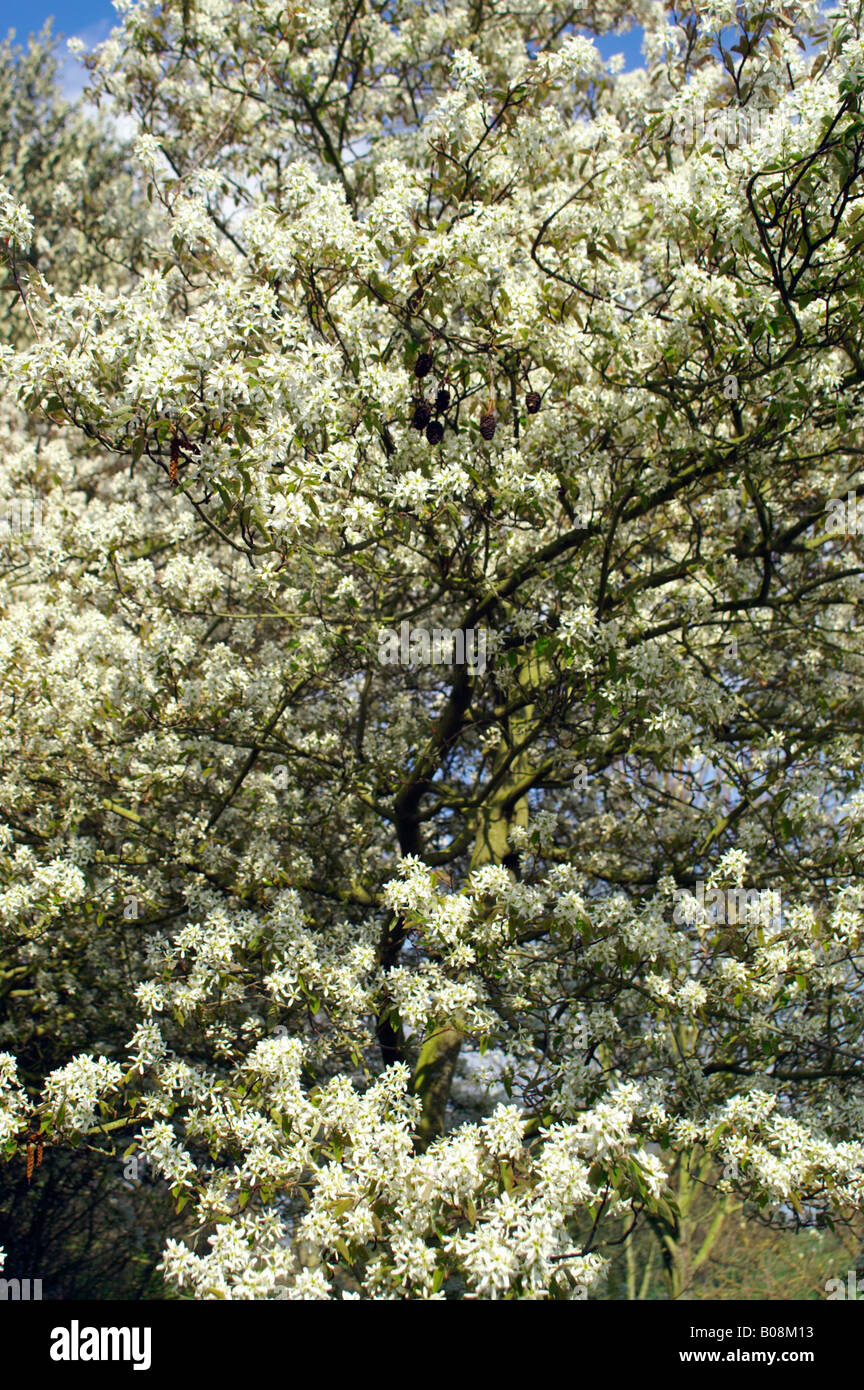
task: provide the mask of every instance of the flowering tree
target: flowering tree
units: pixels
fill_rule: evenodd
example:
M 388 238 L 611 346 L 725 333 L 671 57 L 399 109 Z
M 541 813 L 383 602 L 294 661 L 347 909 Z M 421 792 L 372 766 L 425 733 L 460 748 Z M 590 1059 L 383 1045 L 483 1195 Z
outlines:
M 33 268 L 49 278 L 54 289 L 69 291 L 86 279 L 97 278 L 106 289 L 126 282 L 139 268 L 140 222 L 130 215 L 135 199 L 143 197 L 134 178 L 126 147 L 82 102 L 72 105 L 63 99 L 56 86 L 57 64 L 49 27 L 37 38 L 32 36 L 25 51 L 8 39 L 0 45 L 0 167 L 3 171 L 4 199 L 11 216 L 11 201 L 27 201 L 22 223 L 18 221 L 17 253 L 10 258 L 11 290 L 26 293 Z M 6 293 L 0 306 L 0 327 L 5 338 L 20 342 L 31 332 L 18 301 Z M 30 220 L 37 229 L 20 239 Z
M 864 33 L 857 4 L 825 18 L 813 4 L 570 7 L 272 0 L 141 0 L 90 62 L 94 94 L 139 131 L 125 237 L 110 274 L 66 263 L 64 283 L 20 266 L 39 232 L 16 187 L 3 190 L 1 227 L 19 327 L 0 358 L 8 382 L 4 490 L 40 501 L 40 526 L 8 525 L 4 568 L 0 1137 L 13 1164 L 84 1145 L 110 1163 L 141 1162 L 171 1186 L 186 1234 L 166 1241 L 163 1266 L 170 1283 L 203 1298 L 576 1298 L 602 1294 L 608 1240 L 647 1227 L 657 1234 L 677 1294 L 680 1173 L 746 1201 L 753 1219 L 810 1225 L 852 1220 L 864 1201 L 861 802 L 860 471 Z M 644 69 L 603 61 L 592 37 L 632 20 L 644 28 Z

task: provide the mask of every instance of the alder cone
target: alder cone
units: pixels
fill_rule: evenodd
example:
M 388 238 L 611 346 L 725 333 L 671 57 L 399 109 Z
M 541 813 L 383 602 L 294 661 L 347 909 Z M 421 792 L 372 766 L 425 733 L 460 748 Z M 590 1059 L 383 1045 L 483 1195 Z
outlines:
M 449 391 L 445 388 L 440 388 L 436 394 L 435 403 L 435 409 L 436 413 L 443 413 L 449 408 L 451 396 Z
M 179 442 L 175 436 L 171 441 L 170 449 L 169 480 L 172 485 L 176 485 L 178 480 L 180 449 Z
M 444 431 L 443 425 L 438 420 L 432 420 L 428 425 L 426 429 L 426 437 L 430 445 L 435 446 L 439 445 L 443 437 Z
M 535 391 L 531 391 L 526 394 L 525 399 L 526 410 L 530 414 L 535 414 L 539 412 L 541 404 L 541 398 L 539 393 Z
M 431 371 L 433 364 L 433 358 L 427 351 L 420 354 L 416 360 L 414 369 L 414 373 L 417 378 L 423 378 Z
M 412 427 L 421 432 L 425 429 L 431 418 L 431 411 L 429 405 L 424 401 L 416 403 L 412 418 Z
M 494 436 L 497 424 L 497 417 L 494 411 L 489 411 L 480 416 L 480 430 L 482 435 L 485 440 L 491 440 Z

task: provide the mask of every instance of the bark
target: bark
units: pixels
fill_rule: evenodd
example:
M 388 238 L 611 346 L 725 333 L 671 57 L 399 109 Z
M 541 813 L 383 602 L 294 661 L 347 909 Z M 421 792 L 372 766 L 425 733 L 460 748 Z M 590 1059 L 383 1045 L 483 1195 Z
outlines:
M 489 796 L 480 810 L 470 866 L 472 870 L 489 863 L 502 864 L 514 874 L 518 857 L 510 851 L 509 836 L 514 826 L 528 827 L 529 809 L 526 792 L 531 776 L 529 750 L 537 725 L 534 705 L 526 704 L 519 713 L 507 719 L 504 737 L 493 762 Z M 414 1075 L 414 1088 L 423 1103 L 419 1145 L 424 1148 L 444 1130 L 446 1113 L 461 1046 L 465 1036 L 461 1019 L 454 1018 L 431 1033 L 423 1043 Z M 533 656 L 525 661 L 520 671 L 520 683 L 526 690 L 534 687 L 542 675 L 540 662 Z

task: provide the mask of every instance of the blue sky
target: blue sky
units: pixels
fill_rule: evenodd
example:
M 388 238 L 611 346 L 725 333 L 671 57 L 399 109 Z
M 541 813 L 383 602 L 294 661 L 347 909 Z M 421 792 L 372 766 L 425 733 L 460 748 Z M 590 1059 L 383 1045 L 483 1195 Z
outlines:
M 4 38 L 10 29 L 14 29 L 17 42 L 24 43 L 31 32 L 39 32 L 48 18 L 52 18 L 53 32 L 67 39 L 74 36 L 79 37 L 88 47 L 92 47 L 105 38 L 118 19 L 110 0 L 29 0 L 0 0 L 0 38 Z M 86 85 L 87 73 L 80 62 L 64 53 L 65 43 L 60 51 L 61 63 L 58 77 L 67 99 L 75 99 Z
M 54 16 L 54 29 L 68 37 L 101 24 L 107 32 L 117 17 L 109 0 L 31 0 L 0 0 L 0 32 L 4 35 L 9 28 L 14 28 L 19 41 L 33 31 L 38 31 L 49 16 Z

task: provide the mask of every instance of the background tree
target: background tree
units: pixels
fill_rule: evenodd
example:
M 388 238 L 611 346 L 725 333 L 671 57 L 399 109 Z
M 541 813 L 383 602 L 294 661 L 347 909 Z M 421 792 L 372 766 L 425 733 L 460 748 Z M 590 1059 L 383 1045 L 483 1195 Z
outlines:
M 27 291 L 33 269 L 48 277 L 54 290 L 65 292 L 87 281 L 98 281 L 103 288 L 127 284 L 139 265 L 142 209 L 134 204 L 144 196 L 133 180 L 128 148 L 108 122 L 86 103 L 65 101 L 58 90 L 58 61 L 49 23 L 38 36 L 31 35 L 26 48 L 7 37 L 0 45 L 0 166 L 7 197 L 25 202 L 34 227 L 26 251 L 6 258 L 0 325 L 3 340 L 21 342 L 31 330 L 13 296 Z

